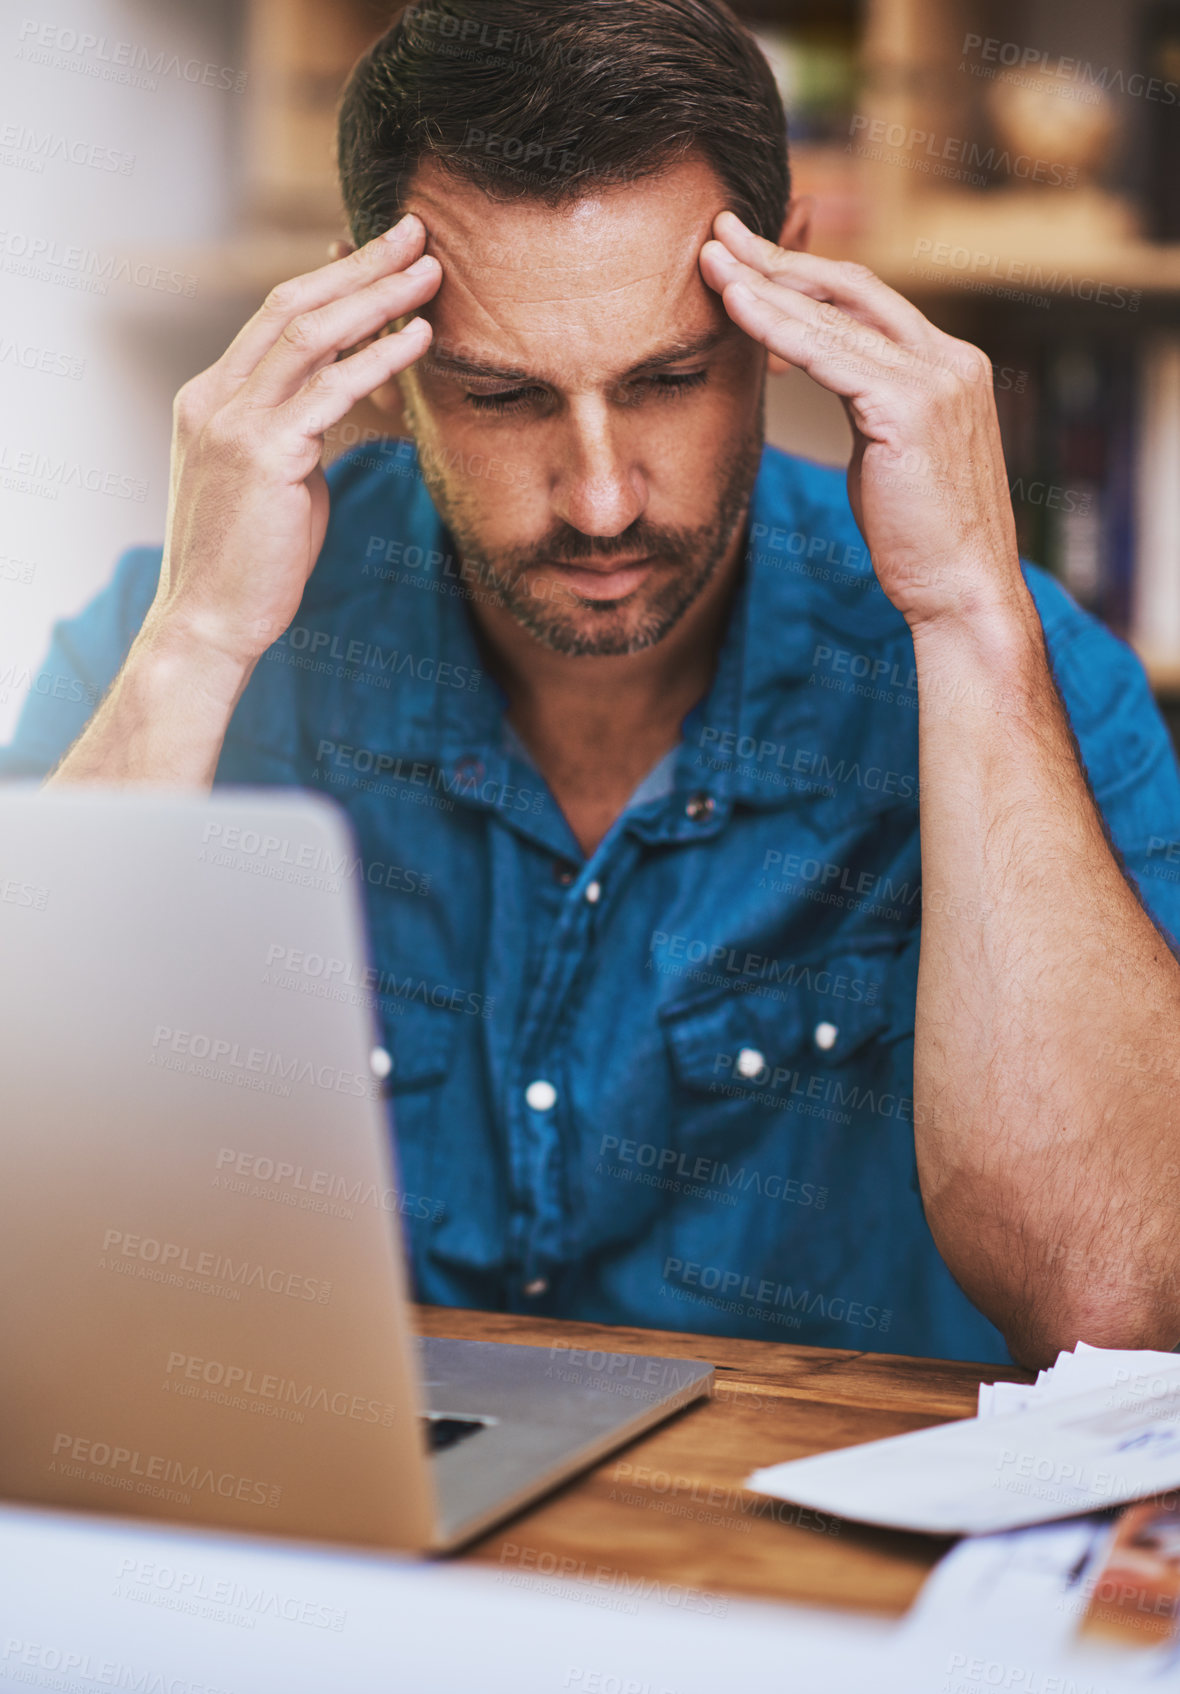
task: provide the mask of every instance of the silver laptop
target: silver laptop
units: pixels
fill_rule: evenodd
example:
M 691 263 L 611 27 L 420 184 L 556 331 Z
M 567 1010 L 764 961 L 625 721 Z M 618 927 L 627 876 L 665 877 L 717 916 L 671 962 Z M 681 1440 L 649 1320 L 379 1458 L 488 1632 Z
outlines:
M 379 1036 L 369 983 L 355 844 L 338 809 L 306 794 L 219 790 L 212 798 L 154 791 L 36 790 L 0 790 L 0 1495 L 26 1502 L 391 1549 L 446 1551 L 458 1546 L 710 1389 L 713 1368 L 697 1361 L 413 1337 L 407 1301 Z M 275 974 L 275 950 L 339 968 Z

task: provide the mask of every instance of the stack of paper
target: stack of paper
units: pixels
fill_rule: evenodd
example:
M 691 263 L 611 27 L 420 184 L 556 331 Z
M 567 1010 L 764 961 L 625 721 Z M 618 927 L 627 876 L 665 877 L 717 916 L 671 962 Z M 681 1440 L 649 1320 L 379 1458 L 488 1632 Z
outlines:
M 909 1528 L 931 1528 L 940 1491 L 946 1491 L 941 1519 L 967 1534 L 937 1566 L 907 1618 L 907 1635 L 941 1671 L 943 1694 L 979 1694 L 979 1688 L 1108 1690 L 1176 1686 L 1180 1671 L 1180 1356 L 1174 1353 L 1104 1350 L 1081 1343 L 1030 1384 L 981 1384 L 978 1418 L 825 1456 L 831 1465 L 805 1459 L 754 1473 L 747 1486 L 859 1519 Z M 1107 1509 L 1068 1516 L 1062 1504 L 1088 1491 Z M 1026 1526 L 979 1534 L 997 1515 Z M 991 1502 L 1014 1497 L 1017 1506 L 997 1511 Z M 931 1480 L 920 1480 L 932 1447 Z
M 1071 1517 L 1180 1488 L 1180 1355 L 1152 1352 L 1114 1352 L 1082 1346 L 1065 1355 L 1031 1387 L 994 1384 L 983 1397 L 989 1414 L 755 1471 L 745 1485 L 756 1491 L 862 1522 L 940 1535 L 985 1534 Z
M 1021 1664 L 1029 1652 L 1050 1652 L 1091 1671 L 1097 1665 L 1122 1687 L 1174 1686 L 1180 1669 L 1180 1494 L 1173 1490 L 1148 1502 L 1004 1534 L 965 1538 L 940 1562 L 907 1619 L 912 1638 L 928 1643 L 937 1636 L 949 1644 L 947 1694 L 971 1687 L 970 1672 L 977 1658 L 971 1642 L 979 1642 L 988 1663 Z M 1103 1350 L 1080 1344 L 1030 1385 L 1003 1383 L 979 1386 L 979 1418 L 1004 1418 L 1050 1400 L 1066 1398 L 1095 1387 L 1133 1388 L 1177 1367 L 1175 1353 Z

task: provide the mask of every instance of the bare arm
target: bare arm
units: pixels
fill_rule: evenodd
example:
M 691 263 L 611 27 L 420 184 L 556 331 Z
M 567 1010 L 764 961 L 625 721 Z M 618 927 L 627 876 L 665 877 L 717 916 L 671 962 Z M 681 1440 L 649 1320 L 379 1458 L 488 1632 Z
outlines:
M 1020 563 L 987 359 L 976 348 L 937 331 L 916 308 L 864 269 L 772 247 L 723 213 L 701 265 L 734 320 L 777 355 L 843 397 L 855 435 L 848 492 L 881 585 L 911 626 L 919 678 L 923 919 L 915 1047 L 915 1141 L 924 1206 L 935 1241 L 957 1280 L 1026 1364 L 1044 1364 L 1080 1338 L 1107 1346 L 1172 1348 L 1180 1330 L 1180 967 L 1117 866 L 1079 764 Z M 1124 1048 L 1151 1061 L 1138 1073 L 1102 1057 Z
M 412 363 L 431 343 L 430 327 L 417 317 L 394 335 L 380 332 L 428 300 L 440 286 L 441 266 L 423 253 L 426 230 L 413 215 L 361 250 L 276 288 L 215 364 L 181 388 L 175 402 L 169 506 L 159 589 L 123 667 L 92 721 L 49 779 L 54 784 L 91 782 L 211 786 L 230 718 L 262 653 L 283 634 L 295 615 L 326 533 L 330 500 L 321 462 L 324 433 L 365 396 Z

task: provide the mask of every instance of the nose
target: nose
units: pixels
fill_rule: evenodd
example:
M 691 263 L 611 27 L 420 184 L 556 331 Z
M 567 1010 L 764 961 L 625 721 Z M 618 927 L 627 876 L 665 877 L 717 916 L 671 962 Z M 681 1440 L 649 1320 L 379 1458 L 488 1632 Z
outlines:
M 587 535 L 612 537 L 625 532 L 645 510 L 648 496 L 645 477 L 628 444 L 628 430 L 617 420 L 612 420 L 606 404 L 592 396 L 578 396 L 569 403 L 565 417 L 554 427 L 561 431 L 558 464 L 552 485 L 551 502 L 552 511 L 572 527 Z

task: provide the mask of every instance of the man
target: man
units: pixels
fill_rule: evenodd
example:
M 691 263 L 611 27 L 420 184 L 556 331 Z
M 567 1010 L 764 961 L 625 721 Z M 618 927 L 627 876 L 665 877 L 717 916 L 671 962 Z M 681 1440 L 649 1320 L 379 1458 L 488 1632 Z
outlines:
M 863 269 L 806 254 L 806 210 L 789 199 L 784 118 L 765 61 L 719 0 L 443 0 L 406 13 L 356 67 L 341 112 L 341 177 L 357 250 L 276 289 L 218 362 L 178 394 L 166 543 L 125 556 L 108 591 L 57 631 L 49 666 L 85 703 L 34 694 L 4 768 L 61 782 L 297 784 L 332 794 L 349 813 L 358 843 L 394 1104 L 418 1295 L 431 1301 L 881 1350 L 1041 1364 L 1074 1342 L 1171 1348 L 1180 1338 L 1180 971 L 1165 932 L 1180 929 L 1176 888 L 1153 873 L 1180 830 L 1180 779 L 1136 660 L 1018 554 L 987 362 Z M 849 478 L 761 449 L 767 359 L 799 366 L 844 400 L 855 436 Z M 362 448 L 322 475 L 323 433 L 396 379 L 415 441 Z

